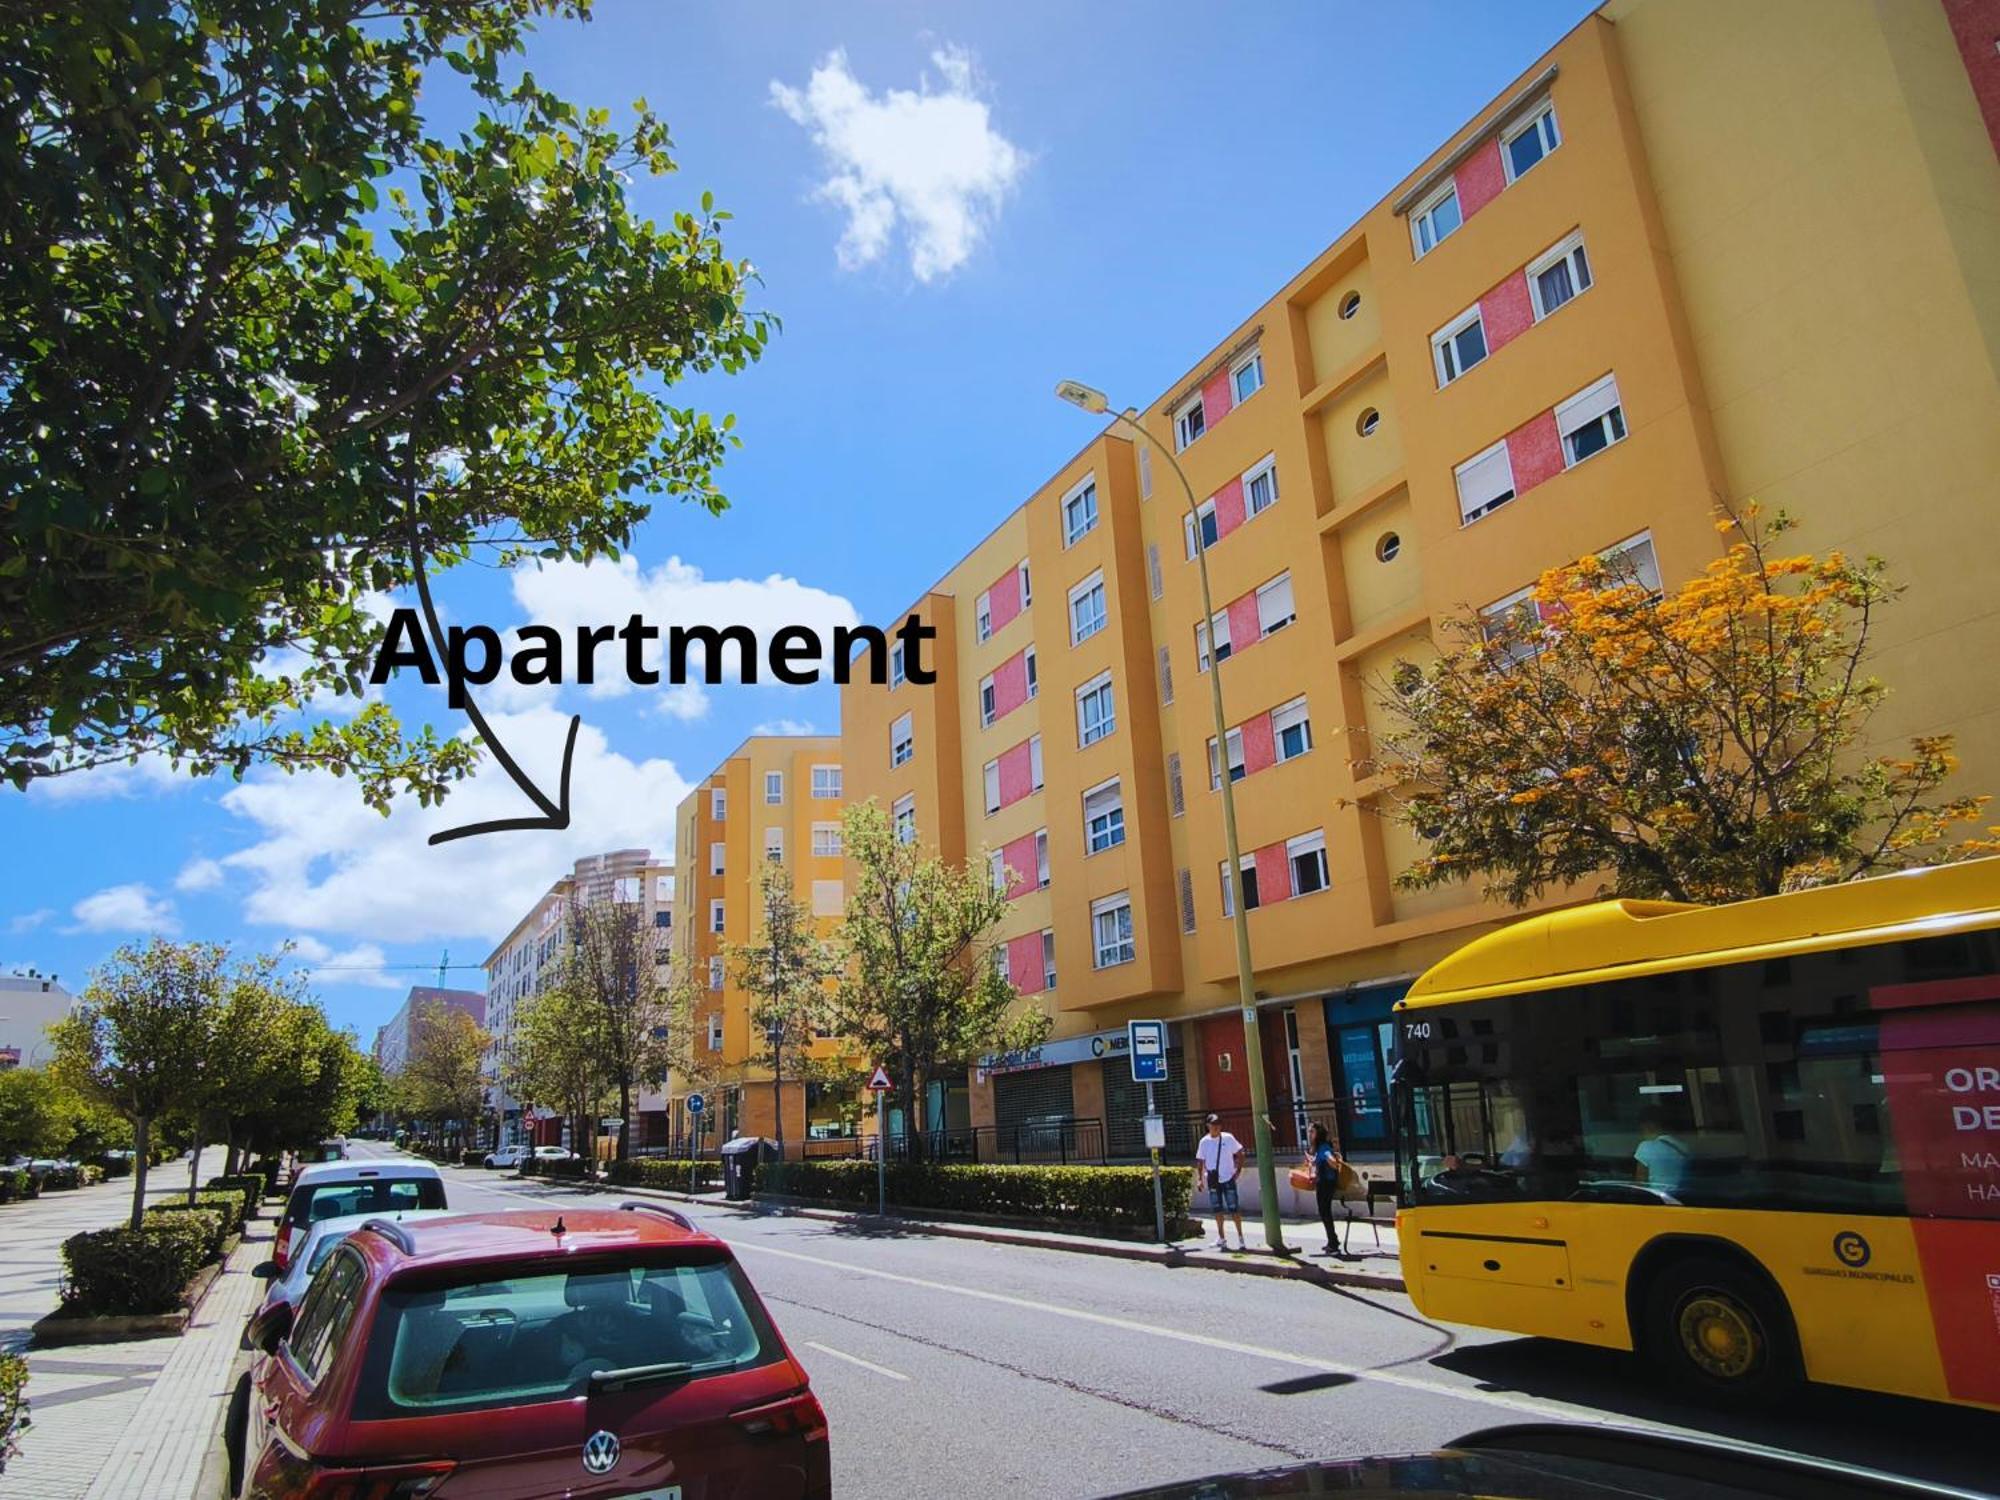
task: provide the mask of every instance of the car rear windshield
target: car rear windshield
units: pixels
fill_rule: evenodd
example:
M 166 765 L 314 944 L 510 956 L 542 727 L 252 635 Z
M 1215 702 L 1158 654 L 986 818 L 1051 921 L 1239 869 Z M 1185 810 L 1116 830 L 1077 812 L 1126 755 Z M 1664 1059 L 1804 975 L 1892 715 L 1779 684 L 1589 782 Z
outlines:
M 369 1213 L 387 1213 L 416 1209 L 442 1209 L 446 1204 L 442 1181 L 434 1178 L 398 1179 L 375 1179 L 302 1186 L 296 1189 L 289 1210 L 294 1224 L 305 1225 L 336 1217 Z
M 782 1358 L 781 1347 L 739 1269 L 726 1259 L 689 1263 L 684 1259 L 529 1272 L 499 1279 L 388 1287 L 380 1301 L 356 1400 L 358 1419 L 434 1414 L 565 1399 L 585 1393 L 592 1372 L 674 1365 L 653 1377 L 664 1382 L 762 1366 Z

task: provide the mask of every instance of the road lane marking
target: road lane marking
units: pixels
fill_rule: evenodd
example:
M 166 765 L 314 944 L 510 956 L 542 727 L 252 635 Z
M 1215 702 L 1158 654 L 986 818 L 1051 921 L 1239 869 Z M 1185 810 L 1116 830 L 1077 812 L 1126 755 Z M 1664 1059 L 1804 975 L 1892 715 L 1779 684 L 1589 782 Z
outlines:
M 1350 1375 L 1358 1380 L 1495 1407 L 1544 1420 L 1557 1412 L 1601 1423 L 1604 1414 L 1554 1399 L 1523 1397 L 1425 1379 L 1398 1372 L 1305 1355 L 1008 1294 L 927 1279 L 780 1248 L 747 1239 L 731 1240 L 732 1247 L 902 1284 L 1092 1324 L 1276 1362 L 1300 1368 Z M 1624 1417 L 1620 1425 L 1651 1431 L 1686 1432 L 1685 1428 L 1634 1417 Z
M 897 1381 L 906 1381 L 910 1378 L 904 1374 L 816 1341 L 805 1340 L 806 1346 Z

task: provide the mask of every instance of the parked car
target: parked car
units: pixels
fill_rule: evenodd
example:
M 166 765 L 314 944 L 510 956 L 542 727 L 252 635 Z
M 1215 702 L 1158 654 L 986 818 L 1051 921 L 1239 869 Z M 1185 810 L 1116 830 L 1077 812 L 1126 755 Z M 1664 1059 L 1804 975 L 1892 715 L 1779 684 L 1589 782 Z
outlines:
M 268 1500 L 332 1494 L 525 1497 L 759 1496 L 761 1500 L 825 1500 L 830 1494 L 828 1422 L 810 1384 L 727 1246 L 662 1205 L 629 1203 L 619 1210 L 521 1211 L 450 1216 L 418 1223 L 367 1222 L 339 1243 L 314 1279 L 277 1354 L 261 1357 L 238 1390 L 226 1430 L 236 1494 Z
M 290 1329 L 297 1308 L 316 1273 L 344 1237 L 371 1219 L 381 1218 L 401 1222 L 440 1217 L 451 1212 L 447 1209 L 416 1209 L 382 1214 L 366 1213 L 321 1219 L 311 1224 L 298 1251 L 281 1270 L 273 1260 L 257 1265 L 252 1273 L 270 1280 L 265 1297 L 250 1321 L 245 1333 L 245 1345 L 270 1354 Z
M 443 1179 L 436 1165 L 411 1159 L 375 1159 L 321 1163 L 304 1167 L 293 1184 L 275 1233 L 273 1259 L 279 1271 L 287 1270 L 311 1224 L 323 1219 L 418 1209 L 441 1209 L 447 1206 Z
M 557 1161 L 568 1161 L 578 1159 L 578 1154 L 568 1148 L 554 1145 L 542 1145 L 534 1148 L 533 1154 L 535 1159 L 542 1162 Z
M 484 1157 L 484 1166 L 490 1169 L 509 1168 L 518 1168 L 522 1162 L 531 1152 L 531 1147 L 520 1144 L 498 1147 Z

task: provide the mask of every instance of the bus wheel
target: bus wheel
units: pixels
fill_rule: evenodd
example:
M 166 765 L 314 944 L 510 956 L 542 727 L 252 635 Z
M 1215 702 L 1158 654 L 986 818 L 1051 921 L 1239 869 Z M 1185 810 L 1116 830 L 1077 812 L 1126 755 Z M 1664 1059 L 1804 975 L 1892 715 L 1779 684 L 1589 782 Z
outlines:
M 1795 1329 L 1783 1299 L 1747 1270 L 1723 1258 L 1700 1256 L 1675 1261 L 1658 1273 L 1648 1289 L 1645 1305 L 1645 1346 L 1649 1356 L 1680 1384 L 1704 1396 L 1773 1403 L 1795 1390 L 1801 1379 Z

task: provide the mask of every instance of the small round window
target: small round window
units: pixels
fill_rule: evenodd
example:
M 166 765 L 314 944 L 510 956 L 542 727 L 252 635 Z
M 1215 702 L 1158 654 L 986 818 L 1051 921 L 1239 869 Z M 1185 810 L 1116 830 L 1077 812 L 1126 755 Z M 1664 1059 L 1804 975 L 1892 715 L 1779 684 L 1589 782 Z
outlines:
M 1379 427 L 1381 416 L 1377 409 L 1370 407 L 1361 412 L 1356 424 L 1357 433 L 1363 437 L 1371 436 Z
M 1342 299 L 1338 308 L 1338 315 L 1343 320 L 1348 320 L 1353 318 L 1359 310 L 1361 303 L 1361 297 L 1358 291 L 1350 290 Z
M 1394 560 L 1400 552 L 1401 542 L 1399 534 L 1390 530 L 1379 537 L 1375 547 L 1375 556 L 1379 562 L 1386 563 Z

